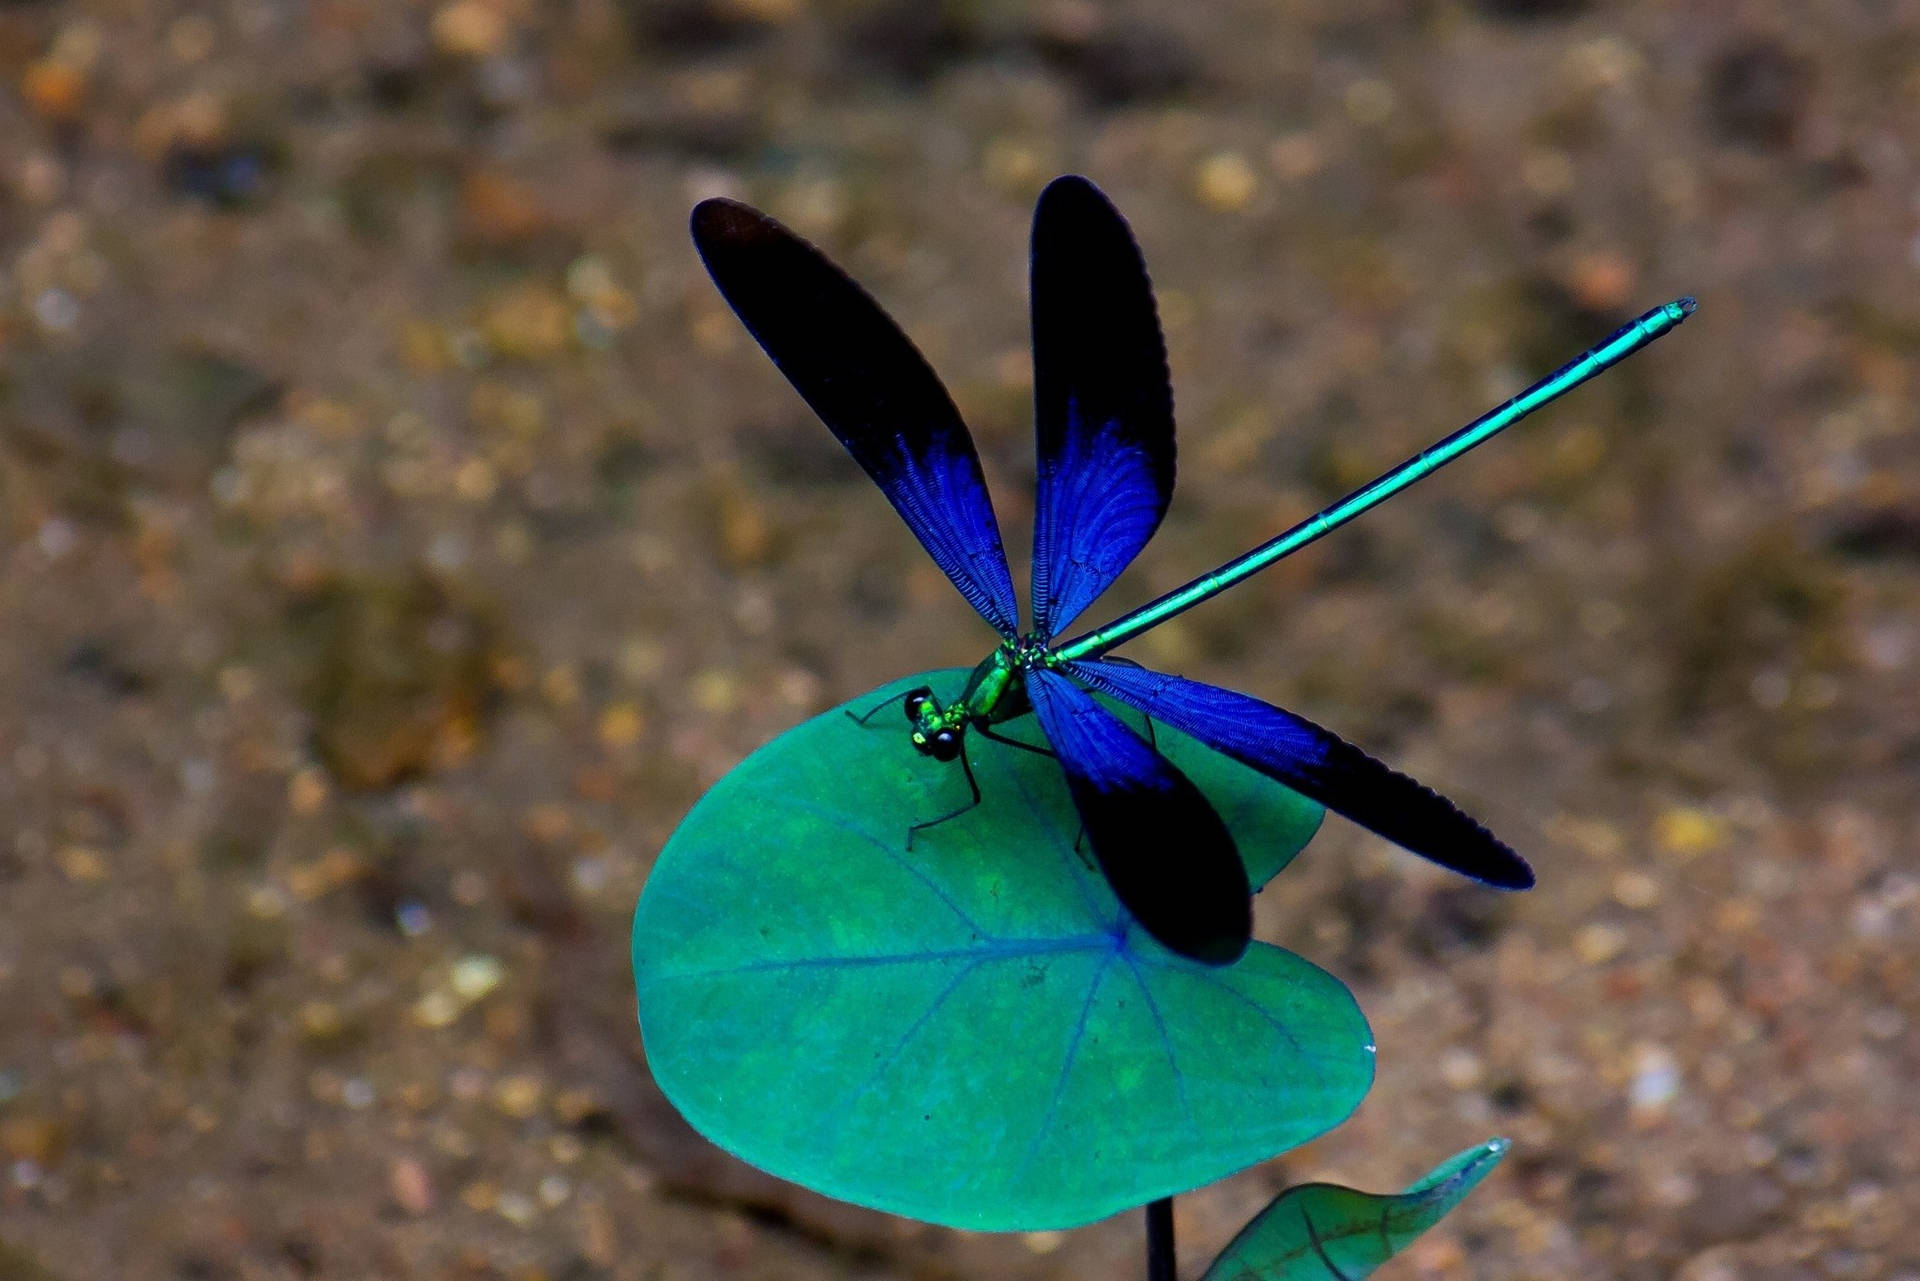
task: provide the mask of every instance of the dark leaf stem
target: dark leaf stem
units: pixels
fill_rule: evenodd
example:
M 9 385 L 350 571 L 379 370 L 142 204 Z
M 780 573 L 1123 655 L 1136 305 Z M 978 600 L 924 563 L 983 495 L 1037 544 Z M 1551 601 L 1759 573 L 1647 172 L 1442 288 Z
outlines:
M 1147 1228 L 1147 1281 L 1176 1281 L 1174 1230 L 1172 1211 L 1172 1199 L 1168 1197 L 1150 1202 L 1145 1208 Z

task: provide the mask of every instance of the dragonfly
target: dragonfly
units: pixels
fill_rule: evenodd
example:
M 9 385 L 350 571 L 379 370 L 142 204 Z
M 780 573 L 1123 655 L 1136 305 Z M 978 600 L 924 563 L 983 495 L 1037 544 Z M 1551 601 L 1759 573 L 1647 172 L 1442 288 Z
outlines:
M 1030 240 L 1030 310 L 1038 465 L 1028 630 L 1021 630 L 1012 579 L 976 447 L 953 401 L 922 354 L 872 297 L 822 252 L 766 214 L 728 198 L 702 200 L 690 215 L 694 245 L 721 294 L 779 370 L 885 495 L 945 575 L 1001 638 L 950 703 L 919 687 L 902 698 L 913 748 L 939 762 L 960 761 L 974 799 L 981 797 L 965 747 L 968 732 L 1057 757 L 1091 851 L 1115 898 L 1149 935 L 1176 954 L 1217 967 L 1237 961 L 1251 941 L 1251 884 L 1231 833 L 1200 790 L 1149 741 L 1093 696 L 1101 694 L 1244 764 L 1410 852 L 1490 887 L 1520 891 L 1535 881 L 1526 860 L 1450 801 L 1311 721 L 1248 695 L 1108 658 L 1109 652 L 1314 542 L 1670 331 L 1695 310 L 1691 297 L 1649 311 L 1579 358 L 1327 508 L 1227 563 L 1080 637 L 1058 639 L 1144 548 L 1169 508 L 1175 476 L 1175 427 L 1166 349 L 1143 257 L 1124 218 L 1091 180 L 1071 174 L 1051 181 L 1038 200 Z M 1010 718 L 1036 716 L 1050 751 L 995 732 Z

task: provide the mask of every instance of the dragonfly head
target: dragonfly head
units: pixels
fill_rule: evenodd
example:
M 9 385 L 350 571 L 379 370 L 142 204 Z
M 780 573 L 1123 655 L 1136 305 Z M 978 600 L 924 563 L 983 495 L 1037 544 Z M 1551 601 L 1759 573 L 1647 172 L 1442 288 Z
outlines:
M 952 761 L 958 757 L 961 747 L 961 728 L 951 723 L 949 717 L 928 688 L 922 687 L 908 692 L 903 703 L 905 714 L 912 728 L 911 739 L 917 751 L 941 761 Z

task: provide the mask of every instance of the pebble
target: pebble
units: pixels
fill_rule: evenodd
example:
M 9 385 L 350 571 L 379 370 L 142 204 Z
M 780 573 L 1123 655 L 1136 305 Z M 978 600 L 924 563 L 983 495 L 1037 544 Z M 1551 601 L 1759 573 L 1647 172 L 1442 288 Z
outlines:
M 1224 213 L 1241 211 L 1250 203 L 1258 191 L 1259 179 L 1255 170 L 1242 154 L 1232 151 L 1223 151 L 1210 156 L 1201 162 L 1196 171 L 1194 181 L 1195 194 L 1207 208 Z
M 495 295 L 484 304 L 480 317 L 480 330 L 489 347 L 501 356 L 531 362 L 549 361 L 567 349 L 572 331 L 571 312 L 566 300 L 559 292 L 542 283 L 529 282 L 509 288 Z
M 1637 273 L 1632 262 L 1618 251 L 1598 251 L 1584 255 L 1575 261 L 1566 281 L 1569 291 L 1578 302 L 1587 309 L 1604 313 L 1616 311 L 1626 306 L 1638 288 Z
M 1653 836 L 1657 845 L 1666 852 L 1688 858 L 1715 849 L 1724 843 L 1727 835 L 1724 821 L 1711 812 L 1696 807 L 1673 807 L 1660 814 L 1654 821 Z
M 486 0 L 455 0 L 436 11 L 430 24 L 434 46 L 443 53 L 476 60 L 490 57 L 502 50 L 509 34 L 509 24 L 501 7 Z
M 1661 883 L 1652 876 L 1640 871 L 1628 871 L 1620 874 L 1613 880 L 1612 893 L 1615 901 L 1624 907 L 1635 910 L 1642 910 L 1655 906 L 1661 899 Z
M 432 1213 L 435 1201 L 433 1185 L 426 1168 L 414 1158 L 402 1158 L 392 1165 L 389 1175 L 389 1189 L 395 1203 L 405 1212 L 417 1217 Z
M 56 123 L 71 123 L 79 118 L 86 104 L 87 92 L 87 76 L 81 69 L 51 56 L 31 64 L 23 75 L 20 85 L 21 96 L 30 108 L 43 119 Z
M 498 987 L 505 977 L 505 968 L 497 958 L 483 954 L 470 954 L 457 962 L 451 974 L 450 982 L 453 993 L 463 1001 L 472 1002 L 482 999 Z
M 537 1207 L 531 1198 L 522 1193 L 508 1191 L 499 1193 L 493 1207 L 500 1217 L 517 1227 L 528 1228 L 537 1218 Z
M 1594 923 L 1583 927 L 1574 935 L 1573 946 L 1575 954 L 1582 963 L 1592 966 L 1605 964 L 1617 958 L 1625 948 L 1628 941 L 1626 932 L 1618 926 L 1605 923 Z
M 639 741 L 645 725 L 638 708 L 630 702 L 621 702 L 609 706 L 600 715 L 597 730 L 599 739 L 604 746 L 616 750 L 629 748 Z
M 66 1147 L 66 1129 L 59 1121 L 43 1116 L 28 1114 L 8 1117 L 0 1123 L 0 1151 L 15 1162 L 30 1162 L 43 1169 L 55 1163 Z
M 435 1029 L 447 1027 L 457 1020 L 465 1008 L 461 1002 L 449 992 L 436 989 L 423 995 L 415 1004 L 414 1015 L 416 1022 L 425 1027 Z
M 542 1108 L 545 1092 L 544 1083 L 537 1077 L 529 1075 L 514 1075 L 503 1078 L 496 1086 L 493 1095 L 496 1108 L 504 1115 L 517 1119 L 526 1119 L 534 1115 Z
M 1663 1114 L 1678 1092 L 1680 1081 L 1679 1068 L 1673 1056 L 1665 1047 L 1643 1042 L 1634 1048 L 1632 1076 L 1629 1087 L 1629 1104 L 1638 1119 L 1653 1120 Z
M 551 216 L 537 189 L 508 174 L 488 166 L 469 170 L 461 180 L 458 195 L 459 237 L 472 247 L 503 248 L 533 240 L 551 225 Z
M 85 846 L 69 845 L 60 848 L 55 857 L 63 875 L 77 883 L 96 884 L 108 880 L 109 870 L 103 855 L 97 850 Z
M 1482 1063 L 1476 1055 L 1463 1047 L 1451 1047 L 1440 1058 L 1439 1069 L 1442 1080 L 1452 1089 L 1464 1091 L 1472 1088 L 1479 1083 L 1483 1075 Z

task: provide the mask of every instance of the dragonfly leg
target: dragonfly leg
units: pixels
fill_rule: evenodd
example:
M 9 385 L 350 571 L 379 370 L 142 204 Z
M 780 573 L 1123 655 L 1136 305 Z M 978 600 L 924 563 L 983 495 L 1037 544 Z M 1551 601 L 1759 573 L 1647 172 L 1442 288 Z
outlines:
M 913 824 L 908 829 L 906 848 L 911 851 L 915 836 L 920 831 L 937 826 L 966 813 L 981 803 L 982 795 L 965 750 L 965 740 L 963 736 L 960 746 L 959 760 L 971 792 L 971 800 L 967 804 L 935 819 Z
M 1089 872 L 1097 871 L 1097 866 L 1094 859 L 1089 856 L 1085 849 L 1086 828 L 1083 821 L 1079 826 L 1073 848 L 1074 852 L 1081 860 L 1083 864 Z
M 849 709 L 845 710 L 844 714 L 858 725 L 865 727 L 878 712 L 895 703 L 903 700 L 914 691 L 908 690 L 887 699 L 869 709 L 865 713 L 857 715 Z
M 975 728 L 981 735 L 993 741 L 1051 758 L 1055 758 L 1055 752 L 999 734 L 984 724 L 976 724 Z

